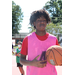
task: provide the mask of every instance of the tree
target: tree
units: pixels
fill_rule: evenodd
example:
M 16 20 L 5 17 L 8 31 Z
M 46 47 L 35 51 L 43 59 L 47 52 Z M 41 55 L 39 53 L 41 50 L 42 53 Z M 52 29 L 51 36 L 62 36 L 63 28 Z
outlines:
M 51 0 L 47 2 L 44 7 L 50 14 L 51 18 L 51 20 L 54 24 L 59 25 L 57 24 L 62 25 L 62 0 Z
M 19 32 L 19 31 L 21 28 L 21 24 L 20 23 L 22 22 L 23 18 L 23 11 L 22 13 L 21 8 L 18 4 L 17 6 L 13 0 L 12 2 L 12 34 L 20 33 Z
M 56 36 L 59 41 L 59 35 L 62 34 L 62 26 L 60 25 L 56 26 L 58 25 L 51 23 L 49 24 L 47 24 L 46 29 L 47 32 Z
M 29 33 L 35 32 L 36 30 L 33 26 L 29 26 L 31 27 L 28 27 L 29 31 Z
M 62 26 L 58 25 L 58 26 L 52 23 L 48 24 L 47 23 L 46 30 L 47 32 L 56 36 L 61 33 L 62 33 Z

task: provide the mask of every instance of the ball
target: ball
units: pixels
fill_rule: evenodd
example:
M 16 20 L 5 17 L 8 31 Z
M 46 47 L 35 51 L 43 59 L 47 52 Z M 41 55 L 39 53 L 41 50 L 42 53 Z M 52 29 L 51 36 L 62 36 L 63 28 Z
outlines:
M 57 66 L 62 66 L 62 47 L 57 45 L 56 45 L 49 47 L 46 52 L 45 56 L 47 61 L 51 64 Z

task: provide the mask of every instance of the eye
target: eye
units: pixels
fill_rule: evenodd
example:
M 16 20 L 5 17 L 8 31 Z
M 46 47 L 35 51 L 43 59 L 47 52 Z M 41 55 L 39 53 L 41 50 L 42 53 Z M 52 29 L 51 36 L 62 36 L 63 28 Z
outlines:
M 41 20 L 37 20 L 37 22 L 41 22 Z
M 35 22 L 39 23 L 43 22 L 46 23 L 46 20 L 38 20 Z
M 46 22 L 46 20 L 43 20 L 43 22 Z

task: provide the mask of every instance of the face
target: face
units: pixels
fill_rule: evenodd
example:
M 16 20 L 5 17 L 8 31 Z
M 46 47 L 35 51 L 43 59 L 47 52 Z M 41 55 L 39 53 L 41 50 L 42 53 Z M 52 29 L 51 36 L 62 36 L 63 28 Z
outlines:
M 18 44 L 18 48 L 21 48 L 21 44 Z
M 47 23 L 46 19 L 42 16 L 43 17 L 38 18 L 36 21 L 35 23 L 34 21 L 34 25 L 36 28 L 36 30 L 43 31 L 45 30 Z

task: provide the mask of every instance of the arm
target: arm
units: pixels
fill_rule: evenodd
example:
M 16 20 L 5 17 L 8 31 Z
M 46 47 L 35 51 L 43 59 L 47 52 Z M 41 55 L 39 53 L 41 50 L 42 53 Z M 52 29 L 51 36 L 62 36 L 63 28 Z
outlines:
M 20 52 L 18 53 L 17 54 L 17 49 L 16 49 L 14 54 L 16 54 L 14 55 L 19 57 L 20 56 Z
M 29 66 L 31 65 L 31 61 L 27 61 L 26 59 L 26 55 L 22 55 L 21 53 L 20 59 L 20 63 L 24 65 Z
M 42 68 L 46 66 L 46 63 L 43 63 L 43 62 L 46 62 L 46 60 L 42 60 L 42 61 L 37 60 L 37 59 L 39 56 L 36 57 L 32 61 L 26 60 L 26 55 L 23 55 L 21 53 L 20 62 L 22 64 L 27 66 L 35 66 L 35 67 L 39 67 Z M 43 64 L 42 63 L 43 63 Z
M 20 51 L 18 54 L 16 51 L 15 56 L 19 56 L 18 57 L 20 56 Z

